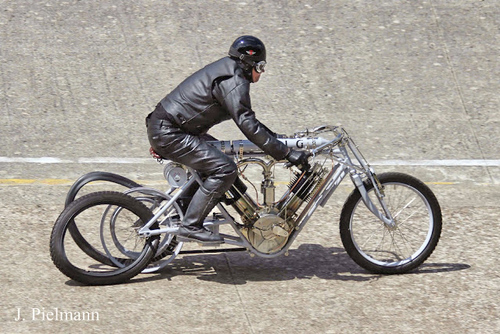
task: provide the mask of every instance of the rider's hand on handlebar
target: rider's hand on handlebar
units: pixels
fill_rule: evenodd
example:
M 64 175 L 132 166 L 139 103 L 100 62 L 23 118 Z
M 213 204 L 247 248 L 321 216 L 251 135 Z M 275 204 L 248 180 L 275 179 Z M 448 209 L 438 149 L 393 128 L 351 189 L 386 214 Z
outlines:
M 290 150 L 286 157 L 286 158 L 291 164 L 296 166 L 302 169 L 308 166 L 308 161 L 309 153 L 304 151 Z

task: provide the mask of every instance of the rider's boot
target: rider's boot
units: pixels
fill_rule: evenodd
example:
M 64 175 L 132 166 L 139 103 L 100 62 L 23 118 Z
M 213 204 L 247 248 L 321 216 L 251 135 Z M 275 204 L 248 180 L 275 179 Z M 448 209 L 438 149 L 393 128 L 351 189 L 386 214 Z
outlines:
M 196 181 L 189 186 L 189 187 L 184 190 L 182 194 L 177 201 L 178 204 L 183 214 L 185 214 L 194 195 L 197 191 L 199 189 L 199 185 Z
M 179 241 L 183 241 L 185 239 L 195 240 L 204 243 L 221 243 L 225 240 L 222 237 L 203 227 L 203 222 L 205 218 L 215 206 L 218 202 L 219 199 L 217 193 L 206 194 L 204 189 L 200 188 L 193 197 L 186 211 L 182 224 L 179 228 L 177 235 Z

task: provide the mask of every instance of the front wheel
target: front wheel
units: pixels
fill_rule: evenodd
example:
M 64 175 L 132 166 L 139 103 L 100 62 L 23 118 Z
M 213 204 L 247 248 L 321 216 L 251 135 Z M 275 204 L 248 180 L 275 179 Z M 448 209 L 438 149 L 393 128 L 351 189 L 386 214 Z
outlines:
M 345 249 L 348 254 L 356 263 L 370 272 L 382 274 L 399 274 L 407 272 L 419 266 L 430 256 L 439 241 L 442 225 L 442 219 L 440 206 L 433 192 L 422 182 L 412 176 L 400 173 L 383 173 L 378 178 L 383 188 L 384 195 L 383 199 L 395 221 L 395 227 L 389 227 L 377 218 L 364 204 L 359 190 L 355 189 L 347 199 L 341 212 L 340 225 L 340 234 Z M 376 204 L 380 211 L 384 212 L 375 193 L 373 184 L 365 181 L 364 185 L 372 202 Z

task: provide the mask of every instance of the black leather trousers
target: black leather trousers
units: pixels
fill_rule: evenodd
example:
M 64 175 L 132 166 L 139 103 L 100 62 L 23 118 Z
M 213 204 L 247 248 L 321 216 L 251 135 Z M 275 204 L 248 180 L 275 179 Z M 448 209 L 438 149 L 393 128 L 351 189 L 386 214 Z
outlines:
M 204 182 L 194 194 L 184 216 L 183 225 L 197 228 L 201 227 L 204 219 L 234 182 L 237 176 L 237 168 L 235 162 L 221 151 L 208 144 L 202 137 L 188 134 L 183 131 L 171 122 L 164 119 L 157 119 L 153 113 L 146 120 L 149 141 L 154 150 L 160 155 L 165 158 L 182 164 L 194 169 L 200 173 Z

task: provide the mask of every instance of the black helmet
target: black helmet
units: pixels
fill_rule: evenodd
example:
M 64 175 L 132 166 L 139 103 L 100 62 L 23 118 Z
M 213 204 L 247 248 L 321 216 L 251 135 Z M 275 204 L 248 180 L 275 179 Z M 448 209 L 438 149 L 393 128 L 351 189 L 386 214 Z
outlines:
M 232 44 L 229 50 L 229 56 L 236 58 L 240 60 L 247 65 L 250 69 L 255 67 L 258 72 L 262 72 L 266 63 L 266 51 L 265 46 L 262 41 L 257 38 L 253 36 L 246 35 L 237 38 Z

